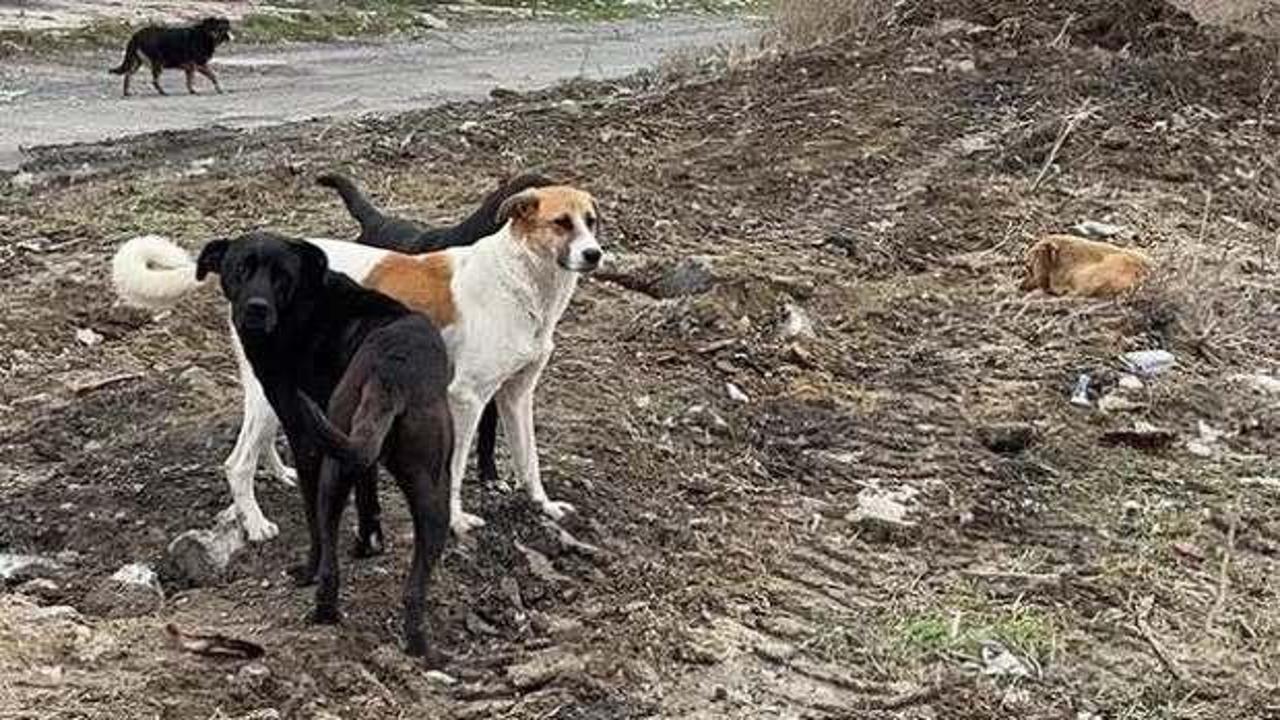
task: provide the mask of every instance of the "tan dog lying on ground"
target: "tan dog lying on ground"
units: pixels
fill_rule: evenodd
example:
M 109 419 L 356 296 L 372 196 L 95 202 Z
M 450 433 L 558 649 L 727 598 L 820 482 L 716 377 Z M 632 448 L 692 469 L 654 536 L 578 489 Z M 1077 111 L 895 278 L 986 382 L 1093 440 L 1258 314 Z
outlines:
M 1150 261 L 1140 253 L 1108 244 L 1067 235 L 1049 235 L 1036 242 L 1026 253 L 1026 274 L 1019 288 L 1025 291 L 1039 289 L 1051 295 L 1073 294 L 1091 297 L 1108 297 L 1126 292 L 1137 286 L 1150 269 Z

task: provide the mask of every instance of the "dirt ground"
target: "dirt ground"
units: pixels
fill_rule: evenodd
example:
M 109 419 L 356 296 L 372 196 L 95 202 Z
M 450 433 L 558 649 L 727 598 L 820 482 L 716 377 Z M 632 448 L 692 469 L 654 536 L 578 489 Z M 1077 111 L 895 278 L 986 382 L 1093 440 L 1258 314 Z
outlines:
M 0 550 L 59 557 L 55 585 L 0 596 L 0 717 L 55 718 L 612 718 L 1256 718 L 1279 717 L 1280 399 L 1274 387 L 1280 361 L 1277 46 L 1194 23 L 1157 2 L 906 2 L 894 26 L 868 42 L 779 55 L 683 78 L 646 76 L 361 121 L 318 121 L 271 129 L 195 131 L 42 151 L 10 182 L 1 202 Z M 110 253 L 132 234 L 162 231 L 194 249 L 207 238 L 259 225 L 307 235 L 353 236 L 345 211 L 312 178 L 334 166 L 355 174 L 384 206 L 431 221 L 458 217 L 503 175 L 532 168 L 577 182 L 600 197 L 615 270 L 583 284 L 560 330 L 557 353 L 538 393 L 538 429 L 547 487 L 580 510 L 560 527 L 542 523 L 518 496 L 467 482 L 467 500 L 490 524 L 450 550 L 431 590 L 430 628 L 454 684 L 399 655 L 395 642 L 407 528 L 400 499 L 384 484 L 393 547 L 383 558 L 344 561 L 344 625 L 318 629 L 304 621 L 311 599 L 281 576 L 299 552 L 303 530 L 294 493 L 264 478 L 258 494 L 282 537 L 241 554 L 221 581 L 190 588 L 165 571 L 164 546 L 180 531 L 205 526 L 230 502 L 220 466 L 237 432 L 239 400 L 220 299 L 208 288 L 161 317 L 114 307 L 106 273 Z M 1015 287 L 1028 240 L 1088 220 L 1115 224 L 1160 267 L 1143 291 L 1114 303 L 1020 294 Z M 153 563 L 166 585 L 162 609 L 114 618 L 93 598 L 100 581 L 128 562 Z M 259 641 L 267 652 L 259 661 L 210 661 L 166 644 L 167 623 Z M 657 300 L 644 275 L 701 256 L 714 278 L 705 294 Z M 1120 352 L 1167 348 L 1177 365 L 1134 386 L 1120 371 Z M 856 512 L 872 491 L 894 492 L 910 510 L 905 524 L 871 523 Z M 1068 401 L 1083 373 L 1092 379 L 1087 407 Z M 1141 421 L 1166 432 L 1130 432 Z

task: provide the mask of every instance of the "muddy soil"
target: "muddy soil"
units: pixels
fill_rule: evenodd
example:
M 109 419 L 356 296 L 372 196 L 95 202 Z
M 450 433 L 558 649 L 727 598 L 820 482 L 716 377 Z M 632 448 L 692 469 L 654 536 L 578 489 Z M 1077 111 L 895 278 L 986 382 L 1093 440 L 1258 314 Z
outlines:
M 1278 249 L 1280 178 L 1274 45 L 1202 27 L 1157 3 L 1038 3 L 920 2 L 871 42 L 783 55 L 670 84 L 645 76 L 352 122 L 309 122 L 270 129 L 179 132 L 36 153 L 0 203 L 0 276 L 3 280 L 0 549 L 62 558 L 55 585 L 0 596 L 0 711 L 14 717 L 167 717 L 850 718 L 1258 718 L 1274 716 L 1279 699 L 1280 446 Z M 229 500 L 219 465 L 233 443 L 240 407 L 219 297 L 208 288 L 161 317 L 114 307 L 106 274 L 109 255 L 131 234 L 163 231 L 194 249 L 207 238 L 258 225 L 303 234 L 354 236 L 351 220 L 313 177 L 336 166 L 356 175 L 384 207 L 432 221 L 459 216 L 502 176 L 531 168 L 581 184 L 600 198 L 614 270 L 584 283 L 559 331 L 557 353 L 538 393 L 537 426 L 548 489 L 580 510 L 560 527 L 544 524 L 517 495 L 467 482 L 467 500 L 490 524 L 450 550 L 432 588 L 430 627 L 454 685 L 400 656 L 394 644 L 408 529 L 399 497 L 383 487 L 393 547 L 383 558 L 344 561 L 344 625 L 308 626 L 309 596 L 284 580 L 304 535 L 294 493 L 264 478 L 258 494 L 283 535 L 240 556 L 222 581 L 193 588 L 164 575 L 164 607 L 134 619 L 105 618 L 86 598 L 125 562 L 163 563 L 165 543 L 184 529 L 207 526 Z M 1136 295 L 1107 303 L 1017 292 L 1022 250 L 1032 238 L 1088 219 L 1124 228 L 1115 241 L 1147 251 L 1161 269 Z M 267 648 L 260 661 L 209 661 L 167 645 L 164 623 L 251 639 Z M 695 296 L 656 300 L 636 276 L 694 257 L 710 267 L 711 289 Z M 1178 362 L 1154 377 L 1123 378 L 1120 352 L 1167 348 Z M 872 492 L 891 493 L 908 511 L 903 523 L 869 520 L 859 512 Z M 1141 421 L 1166 431 L 1161 442 L 1113 445 L 1104 439 Z M 1082 373 L 1092 381 L 1083 407 L 1068 400 Z
M 133 77 L 133 97 L 121 98 L 121 79 L 106 72 L 120 63 L 121 47 L 37 61 L 10 56 L 0 67 L 0 110 L 5 114 L 0 141 L 0 169 L 12 169 L 24 161 L 23 148 L 42 145 L 97 141 L 145 132 L 216 127 L 245 128 L 318 117 L 349 117 L 419 108 L 453 101 L 483 99 L 496 87 L 525 91 L 571 78 L 601 80 L 630 74 L 691 48 L 747 42 L 754 30 L 752 21 L 723 17 L 679 16 L 607 22 L 528 21 L 472 23 L 475 27 L 431 31 L 426 39 L 374 44 L 294 44 L 272 47 L 230 45 L 220 50 L 211 66 L 219 75 L 226 94 L 216 95 L 211 84 L 202 78 L 196 81 L 197 96 L 188 95 L 181 71 L 170 71 L 161 77 L 169 96 L 157 96 L 145 71 Z

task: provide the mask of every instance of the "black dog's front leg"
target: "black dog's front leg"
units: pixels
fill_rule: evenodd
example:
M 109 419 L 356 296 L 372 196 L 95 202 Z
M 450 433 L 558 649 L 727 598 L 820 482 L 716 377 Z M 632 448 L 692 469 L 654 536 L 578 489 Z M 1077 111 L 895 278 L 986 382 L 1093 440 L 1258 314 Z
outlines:
M 328 457 L 322 462 L 316 505 L 320 546 L 315 608 L 311 620 L 318 624 L 336 624 L 340 619 L 338 604 L 338 594 L 340 580 L 337 557 L 337 537 L 341 517 L 350 489 L 352 473 L 339 467 L 339 463 Z

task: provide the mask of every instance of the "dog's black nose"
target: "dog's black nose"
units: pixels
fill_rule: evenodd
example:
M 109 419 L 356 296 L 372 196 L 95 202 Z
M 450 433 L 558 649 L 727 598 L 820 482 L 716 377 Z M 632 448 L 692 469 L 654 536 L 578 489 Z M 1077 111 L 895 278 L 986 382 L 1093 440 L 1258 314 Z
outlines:
M 265 299 L 259 298 L 251 298 L 246 302 L 245 309 L 246 317 L 263 318 L 269 314 L 270 309 L 270 305 Z
M 604 252 L 598 248 L 589 248 L 582 251 L 582 257 L 584 261 L 593 266 L 600 262 Z

